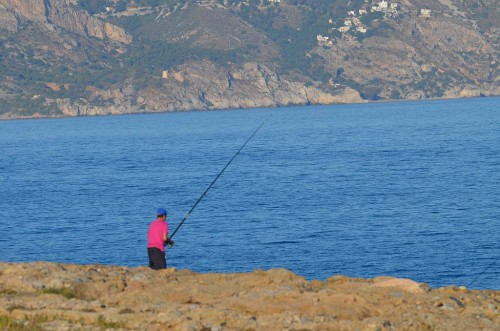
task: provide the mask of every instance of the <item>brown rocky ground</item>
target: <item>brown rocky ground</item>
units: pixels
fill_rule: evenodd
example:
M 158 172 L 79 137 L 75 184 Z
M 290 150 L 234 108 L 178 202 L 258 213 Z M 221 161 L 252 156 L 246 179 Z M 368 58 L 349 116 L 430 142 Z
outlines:
M 335 276 L 323 281 L 309 281 L 286 270 L 279 269 L 237 274 L 199 274 L 186 270 L 169 269 L 161 271 L 153 271 L 144 267 L 133 268 L 95 265 L 71 265 L 38 262 L 34 263 L 0 263 L 0 329 L 9 330 L 218 330 L 500 330 L 500 291 L 488 290 L 472 290 L 462 287 L 449 287 L 434 289 L 411 280 L 386 277 L 363 279 Z

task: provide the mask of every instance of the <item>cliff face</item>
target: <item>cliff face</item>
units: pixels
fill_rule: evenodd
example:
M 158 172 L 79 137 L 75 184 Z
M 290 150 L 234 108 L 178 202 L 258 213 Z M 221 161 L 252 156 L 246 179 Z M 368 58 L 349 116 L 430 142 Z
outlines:
M 136 92 L 132 84 L 128 83 L 118 88 L 110 90 L 93 88 L 88 90 L 88 100 L 73 102 L 69 99 L 52 99 L 47 101 L 60 109 L 65 116 L 76 116 L 119 114 L 134 112 L 150 112 L 210 109 L 227 109 L 269 107 L 295 105 L 345 103 L 354 103 L 365 102 L 357 91 L 347 87 L 326 92 L 316 86 L 307 86 L 303 83 L 282 78 L 265 66 L 250 62 L 235 70 L 228 70 L 205 61 L 179 66 L 174 70 L 166 72 L 167 77 L 160 80 L 158 86 L 141 90 Z
M 23 1 L 15 0 L 0 0 L 0 6 L 3 6 L 4 11 L 10 12 L 17 17 L 23 18 L 27 20 L 36 21 L 46 21 L 47 17 L 47 9 L 43 0 L 27 0 Z
M 500 24 L 494 15 L 495 3 L 489 0 L 477 0 L 471 5 L 456 0 L 400 1 L 394 9 L 370 9 L 379 2 L 352 1 L 349 5 L 339 0 L 304 0 L 299 3 L 286 1 L 273 4 L 267 1 L 225 1 L 175 0 L 167 4 L 138 0 L 126 2 L 111 0 L 104 4 L 93 1 L 61 0 L 0 0 L 0 118 L 40 116 L 68 116 L 186 110 L 193 110 L 363 102 L 374 100 L 474 97 L 500 95 L 500 80 L 498 65 Z
M 0 328 L 13 330 L 15 326 L 26 329 L 63 330 L 243 330 L 432 330 L 498 330 L 500 319 L 498 308 L 500 292 L 492 290 L 479 291 L 455 287 L 433 289 L 410 280 L 387 277 L 364 279 L 335 276 L 323 281 L 308 281 L 286 270 L 280 269 L 239 274 L 197 274 L 187 270 L 171 269 L 156 271 L 143 267 L 133 268 L 93 265 L 81 266 L 39 262 L 22 264 L 0 263 Z
M 21 22 L 29 22 L 38 23 L 41 28 L 52 30 L 56 28 L 61 28 L 71 33 L 75 33 L 84 36 L 95 37 L 99 39 L 107 38 L 113 41 L 124 43 L 130 43 L 132 39 L 123 29 L 103 21 L 91 16 L 86 11 L 75 9 L 72 5 L 71 0 L 0 0 L 0 29 L 5 29 L 17 33 Z
M 0 4 L 0 27 L 10 33 L 13 33 L 18 32 L 19 28 L 19 21 L 16 15 L 12 11 L 8 10 L 5 6 Z

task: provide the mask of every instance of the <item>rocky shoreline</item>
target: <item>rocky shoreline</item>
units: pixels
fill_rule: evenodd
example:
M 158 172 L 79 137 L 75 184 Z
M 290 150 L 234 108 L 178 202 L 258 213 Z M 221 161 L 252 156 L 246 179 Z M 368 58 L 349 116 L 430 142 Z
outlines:
M 496 330 L 500 329 L 500 290 L 471 290 L 464 287 L 448 287 L 433 289 L 425 284 L 406 279 L 379 277 L 372 279 L 353 278 L 337 275 L 322 281 L 315 280 L 309 281 L 285 269 L 259 270 L 250 273 L 228 274 L 202 274 L 171 268 L 161 271 L 154 271 L 144 267 L 131 268 L 116 266 L 63 264 L 43 262 L 28 263 L 0 263 L 0 329 L 5 330 Z
M 358 1 L 349 12 L 342 1 L 308 1 L 293 2 L 196 0 L 192 1 L 107 1 L 105 5 L 98 1 L 58 0 L 0 0 L 0 119 L 36 117 L 84 116 L 173 111 L 251 108 L 364 102 L 376 100 L 419 100 L 437 98 L 462 98 L 500 95 L 498 64 L 498 32 L 500 27 L 494 14 L 495 4 L 491 1 L 482 1 L 473 6 L 445 1 L 431 1 L 424 5 L 417 1 L 402 1 L 391 13 L 387 10 L 368 12 L 369 5 Z M 353 27 L 349 33 L 340 33 L 344 23 Z M 363 33 L 354 33 L 354 27 L 364 29 Z M 421 15 L 422 6 L 426 7 L 427 15 Z
M 124 112 L 116 111 L 113 107 L 112 109 L 95 107 L 90 111 L 86 107 L 86 112 L 78 114 L 76 111 L 68 110 L 59 115 L 44 115 L 37 113 L 33 115 L 21 115 L 10 113 L 4 114 L 0 114 L 0 121 L 5 120 L 17 120 L 57 118 L 80 117 L 105 116 L 118 115 L 135 115 L 157 113 L 182 112 L 198 111 L 225 110 L 243 109 L 264 108 L 296 107 L 301 106 L 309 107 L 330 105 L 361 104 L 371 104 L 396 102 L 401 103 L 418 101 L 414 99 L 389 99 L 385 100 L 371 101 L 362 100 L 328 103 L 324 103 L 310 104 L 302 103 L 282 105 L 266 105 L 251 107 L 226 107 L 207 109 L 190 108 L 182 109 L 162 109 L 142 110 L 140 111 L 136 110 L 122 111 Z M 419 101 L 439 100 L 471 99 L 476 98 L 494 98 L 499 96 L 497 95 L 491 95 L 489 96 L 476 96 L 460 97 L 438 98 L 430 98 L 421 100 Z

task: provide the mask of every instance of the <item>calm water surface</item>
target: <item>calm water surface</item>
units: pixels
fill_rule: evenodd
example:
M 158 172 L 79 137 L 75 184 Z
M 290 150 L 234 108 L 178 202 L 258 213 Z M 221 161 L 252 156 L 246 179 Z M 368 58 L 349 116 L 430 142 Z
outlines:
M 500 98 L 480 99 L 225 111 L 155 114 L 145 115 L 13 121 L 0 122 L 0 247 L 2 261 L 49 261 L 90 264 L 147 265 L 146 232 L 158 206 L 168 208 L 170 227 L 172 231 L 211 182 L 255 129 L 272 113 L 271 117 L 219 179 L 175 236 L 176 246 L 167 252 L 169 266 L 203 272 L 246 272 L 256 269 L 287 268 L 309 279 L 325 279 L 336 274 L 363 277 L 386 275 L 411 278 L 435 286 L 473 283 L 472 287 L 500 289 L 500 182 Z

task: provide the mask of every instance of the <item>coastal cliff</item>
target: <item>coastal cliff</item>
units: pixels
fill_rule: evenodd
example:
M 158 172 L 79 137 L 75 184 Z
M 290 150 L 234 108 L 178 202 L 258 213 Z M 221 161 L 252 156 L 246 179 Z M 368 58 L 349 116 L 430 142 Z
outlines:
M 357 91 L 348 87 L 341 88 L 335 93 L 326 92 L 316 86 L 311 86 L 281 77 L 265 66 L 252 62 L 246 63 L 240 68 L 228 71 L 207 61 L 203 61 L 179 66 L 174 70 L 167 73 L 160 86 L 153 87 L 134 92 L 133 86 L 129 85 L 111 90 L 92 88 L 88 95 L 88 100 L 74 102 L 69 99 L 48 101 L 56 103 L 65 116 L 79 116 L 118 114 L 133 112 L 183 111 L 209 109 L 229 109 L 286 106 L 291 105 L 305 105 L 341 103 L 356 103 L 365 102 Z
M 170 1 L 130 0 L 91 1 L 87 0 L 0 0 L 0 118 L 48 116 L 78 116 L 188 110 L 200 110 L 366 102 L 374 100 L 410 100 L 434 98 L 462 98 L 500 95 L 500 82 L 498 65 L 500 24 L 496 16 L 496 2 L 489 0 L 466 2 L 455 0 L 350 1 L 328 0 L 280 1 L 174 0 Z
M 88 37 L 94 37 L 98 39 L 107 39 L 118 42 L 125 43 L 129 43 L 132 41 L 131 37 L 121 28 L 103 21 L 90 15 L 85 11 L 76 9 L 71 5 L 75 1 L 67 0 L 0 0 L 0 27 L 11 32 L 18 32 L 22 25 L 28 22 L 35 23 L 49 31 L 54 31 L 59 28 L 71 33 Z
M 500 292 L 492 290 L 470 290 L 464 287 L 449 287 L 432 289 L 425 284 L 406 279 L 387 277 L 364 279 L 334 276 L 324 281 L 309 281 L 284 269 L 258 270 L 251 273 L 229 274 L 199 274 L 186 270 L 169 269 L 156 271 L 143 267 L 133 268 L 97 265 L 77 265 L 37 262 L 33 263 L 0 263 L 0 329 L 13 330 L 254 330 L 498 330 L 500 323 L 499 305 Z

